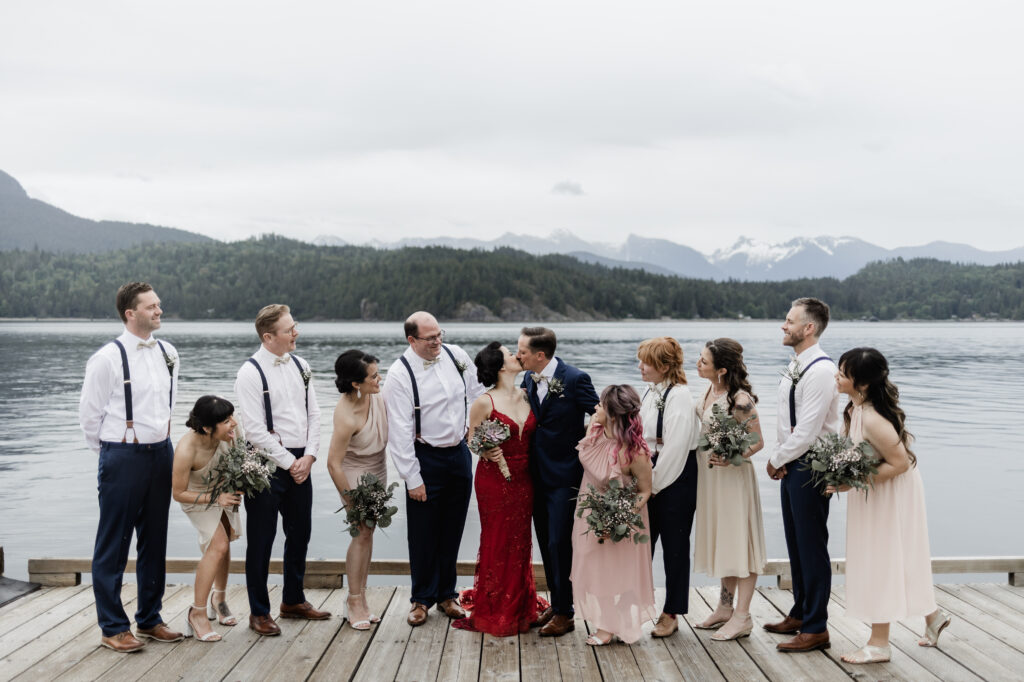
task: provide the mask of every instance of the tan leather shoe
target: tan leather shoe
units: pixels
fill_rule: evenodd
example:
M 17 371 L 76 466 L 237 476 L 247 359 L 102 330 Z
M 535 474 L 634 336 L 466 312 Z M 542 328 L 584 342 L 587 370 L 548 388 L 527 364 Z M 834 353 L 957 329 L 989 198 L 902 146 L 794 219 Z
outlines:
M 679 626 L 677 617 L 662 612 L 654 628 L 651 633 L 651 637 L 660 638 L 669 637 L 678 630 Z
M 803 621 L 787 616 L 783 620 L 775 623 L 767 623 L 763 625 L 763 629 L 769 632 L 780 634 L 796 634 L 802 624 Z
M 426 622 L 428 613 L 428 607 L 421 603 L 413 602 L 409 615 L 407 619 L 408 624 L 414 627 L 421 625 Z
M 541 627 L 547 624 L 551 620 L 554 615 L 553 607 L 549 606 L 541 612 L 535 622 L 531 623 L 531 627 L 538 626 L 536 627 Z
M 250 615 L 249 622 L 249 628 L 262 636 L 276 636 L 281 634 L 281 630 L 274 620 L 268 615 L 259 615 L 261 616 Z
M 307 600 L 301 604 L 289 605 L 282 603 L 280 607 L 280 618 L 288 618 L 312 620 L 325 620 L 330 618 L 330 612 L 317 610 Z
M 442 611 L 451 619 L 458 619 L 467 617 L 467 613 L 461 606 L 456 599 L 450 599 L 440 602 L 437 606 L 437 608 Z
M 574 619 L 569 616 L 561 614 L 555 614 L 548 623 L 540 629 L 539 635 L 543 637 L 560 637 L 575 629 Z
M 790 640 L 784 642 L 780 642 L 777 646 L 777 650 L 788 653 L 797 652 L 807 652 L 822 649 L 826 649 L 830 647 L 829 634 L 827 630 L 821 633 L 801 633 Z
M 140 650 L 145 646 L 145 642 L 138 639 L 134 636 L 130 630 L 125 631 L 108 637 L 104 636 L 101 637 L 101 645 L 118 652 L 125 653 L 132 653 Z
M 160 623 L 152 628 L 145 629 L 137 627 L 137 638 L 147 638 L 162 642 L 168 643 L 180 641 L 184 639 L 184 633 L 173 631 L 164 623 Z

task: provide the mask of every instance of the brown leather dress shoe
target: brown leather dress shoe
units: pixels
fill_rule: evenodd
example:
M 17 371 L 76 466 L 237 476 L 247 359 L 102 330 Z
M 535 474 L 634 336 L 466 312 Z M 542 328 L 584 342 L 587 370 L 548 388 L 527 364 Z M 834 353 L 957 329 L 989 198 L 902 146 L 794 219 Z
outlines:
M 437 608 L 442 611 L 451 619 L 458 619 L 467 617 L 467 613 L 455 599 L 449 599 L 441 602 L 437 605 Z
M 101 645 L 118 652 L 125 653 L 129 653 L 139 651 L 145 646 L 145 642 L 138 639 L 134 636 L 130 630 L 125 631 L 108 637 L 104 636 L 101 637 Z
M 280 618 L 288 618 L 312 620 L 325 620 L 330 618 L 330 612 L 317 610 L 307 600 L 301 604 L 289 605 L 282 603 L 280 607 Z
M 258 616 L 250 615 L 249 622 L 249 628 L 262 636 L 276 636 L 281 634 L 281 630 L 272 617 L 268 614 Z
M 770 632 L 778 634 L 796 634 L 801 626 L 803 621 L 787 616 L 782 621 L 774 623 L 769 623 L 763 624 L 763 629 Z
M 569 616 L 561 614 L 555 614 L 548 623 L 539 630 L 539 635 L 543 637 L 560 637 L 575 629 L 574 619 Z
M 790 653 L 795 652 L 807 652 L 822 649 L 826 649 L 830 647 L 829 634 L 827 630 L 821 633 L 806 633 L 802 632 L 790 640 L 777 644 L 777 649 L 782 652 Z
M 426 622 L 428 613 L 428 607 L 421 603 L 413 602 L 409 615 L 407 619 L 408 624 L 414 627 L 421 625 Z
M 535 622 L 531 623 L 531 627 L 541 627 L 547 624 L 551 620 L 554 615 L 553 607 L 549 606 L 541 612 Z
M 147 629 L 136 627 L 138 639 L 145 638 L 152 639 L 158 641 L 168 643 L 180 641 L 184 639 L 184 633 L 173 631 L 164 623 L 160 623 L 152 628 Z
M 651 637 L 660 638 L 668 637 L 678 631 L 679 626 L 677 616 L 662 613 L 651 633 Z

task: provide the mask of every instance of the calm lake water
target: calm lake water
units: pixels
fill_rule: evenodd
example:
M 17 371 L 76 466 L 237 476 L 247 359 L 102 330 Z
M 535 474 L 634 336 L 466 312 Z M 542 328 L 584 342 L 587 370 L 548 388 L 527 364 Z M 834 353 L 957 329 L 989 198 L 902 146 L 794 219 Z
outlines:
M 860 345 L 876 346 L 890 359 L 893 380 L 900 386 L 927 494 L 931 545 L 934 556 L 1021 555 L 1024 551 L 1024 531 L 1020 528 L 1024 467 L 1020 452 L 1024 437 L 1024 323 L 881 323 L 833 322 L 824 336 L 823 346 L 835 359 L 846 349 Z M 96 456 L 86 447 L 77 420 L 77 405 L 86 360 L 101 345 L 123 329 L 115 322 L 0 322 L 0 544 L 5 548 L 7 576 L 26 578 L 28 557 L 91 557 L 97 517 Z M 705 340 L 727 335 L 743 343 L 769 448 L 755 457 L 763 504 L 769 558 L 786 558 L 777 484 L 763 470 L 774 439 L 776 416 L 775 389 L 790 352 L 782 346 L 779 323 L 755 321 L 631 321 L 627 322 L 558 324 L 559 357 L 589 372 L 598 390 L 611 383 L 641 384 L 634 354 L 639 340 L 660 335 L 674 335 L 683 345 L 691 390 L 697 398 L 706 386 L 693 365 Z M 379 356 L 385 369 L 405 347 L 400 323 L 344 323 L 301 323 L 297 353 L 312 364 L 322 415 L 321 457 L 314 469 L 314 511 L 310 558 L 343 558 L 348 544 L 336 493 L 325 466 L 336 393 L 333 383 L 333 361 L 341 351 L 358 346 Z M 166 321 L 159 335 L 175 344 L 182 358 L 180 393 L 173 420 L 172 437 L 175 442 L 184 434 L 186 414 L 197 397 L 210 392 L 232 397 L 235 372 L 258 345 L 251 323 Z M 521 324 L 447 324 L 448 338 L 471 354 L 495 338 L 514 347 Z M 176 502 L 171 505 L 168 556 L 197 556 L 196 534 Z M 403 502 L 394 525 L 376 538 L 375 558 L 407 558 Z M 834 557 L 845 556 L 845 498 L 832 504 L 830 549 Z M 460 553 L 463 559 L 476 558 L 480 522 L 473 500 Z M 244 556 L 244 539 L 232 546 L 236 556 Z M 660 553 L 655 563 L 656 582 L 661 585 Z M 275 556 L 281 556 L 283 539 L 279 532 Z M 390 478 L 398 479 L 389 461 Z

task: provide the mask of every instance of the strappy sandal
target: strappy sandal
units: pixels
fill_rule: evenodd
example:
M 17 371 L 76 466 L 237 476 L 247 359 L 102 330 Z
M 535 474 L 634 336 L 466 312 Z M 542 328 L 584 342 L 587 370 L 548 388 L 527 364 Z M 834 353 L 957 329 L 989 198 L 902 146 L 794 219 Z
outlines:
M 192 616 L 193 612 L 197 611 L 201 614 L 205 607 L 202 605 L 191 605 L 186 618 L 186 637 L 194 637 L 197 641 L 210 643 L 220 641 L 222 638 L 220 634 L 212 630 L 201 636 L 197 633 L 192 623 Z
M 221 625 L 230 626 L 235 626 L 238 622 L 237 618 L 232 614 L 225 600 L 221 600 L 218 602 L 215 598 L 215 594 L 220 593 L 226 596 L 226 590 L 211 589 L 210 603 L 207 607 L 207 618 L 212 621 L 216 619 Z
M 608 640 L 602 640 L 595 635 L 597 634 L 591 634 L 586 640 L 586 644 L 593 646 L 603 646 L 607 645 L 611 643 L 616 640 L 616 635 L 610 634 Z
M 951 622 L 951 615 L 940 608 L 936 610 L 936 616 L 931 624 L 926 621 L 925 637 L 918 641 L 919 646 L 928 647 L 936 647 L 939 637 L 945 628 L 949 626 Z
M 841 656 L 842 661 L 852 664 L 863 664 L 887 662 L 891 660 L 891 646 L 887 646 L 879 647 L 866 644 L 863 648 L 852 653 Z
M 362 620 L 353 622 L 349 616 L 350 611 L 349 602 L 353 597 L 359 597 L 359 594 L 350 594 L 347 597 L 342 609 L 342 618 L 347 619 L 350 627 L 355 630 L 360 631 L 365 631 L 369 630 L 374 622 L 379 622 L 379 618 L 375 621 L 373 619 L 377 617 L 370 613 L 369 618 Z

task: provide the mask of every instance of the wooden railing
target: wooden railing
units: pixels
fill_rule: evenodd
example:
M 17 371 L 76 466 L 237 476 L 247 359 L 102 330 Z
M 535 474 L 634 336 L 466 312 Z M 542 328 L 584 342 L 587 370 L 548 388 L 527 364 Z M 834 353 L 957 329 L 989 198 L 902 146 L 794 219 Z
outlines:
M 1007 573 L 1010 585 L 1024 586 L 1024 556 L 1011 557 L 945 557 L 932 559 L 932 572 L 938 574 Z M 28 560 L 29 579 L 45 586 L 80 585 L 82 573 L 91 572 L 91 558 L 37 558 Z M 345 571 L 345 560 L 308 560 L 306 566 L 305 587 L 341 588 Z M 408 560 L 373 560 L 370 566 L 369 574 L 404 576 L 409 574 Z M 777 576 L 778 586 L 785 589 L 791 588 L 790 566 L 787 560 L 774 559 L 767 562 L 764 574 Z M 198 562 L 198 558 L 169 558 L 166 569 L 168 574 L 193 574 Z M 533 569 L 538 589 L 548 589 L 542 563 L 534 562 Z M 458 561 L 457 574 L 461 576 L 473 576 L 475 568 L 475 561 Z M 244 574 L 244 559 L 233 559 L 230 564 L 229 573 Z M 845 558 L 831 561 L 833 574 L 845 574 Z M 270 573 L 281 574 L 283 570 L 282 559 L 272 559 L 270 565 Z M 135 572 L 135 559 L 129 559 L 125 573 Z

